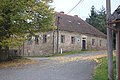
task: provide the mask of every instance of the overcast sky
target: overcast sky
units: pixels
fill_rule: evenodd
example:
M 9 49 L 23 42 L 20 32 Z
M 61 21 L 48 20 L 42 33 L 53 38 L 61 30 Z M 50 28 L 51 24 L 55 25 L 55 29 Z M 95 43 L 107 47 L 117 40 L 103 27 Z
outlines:
M 106 6 L 106 0 L 83 0 L 83 2 L 78 5 L 71 13 L 68 14 L 71 15 L 78 15 L 80 17 L 85 20 L 88 16 L 89 13 L 90 15 L 91 6 L 94 5 L 97 10 L 101 10 L 99 9 L 102 8 L 102 4 L 105 8 Z M 61 11 L 65 11 L 63 12 L 67 13 L 81 0 L 53 0 L 53 3 L 51 4 L 53 8 L 54 6 L 55 10 L 55 11 L 60 12 Z M 120 0 L 111 0 L 111 4 L 112 12 L 120 5 Z

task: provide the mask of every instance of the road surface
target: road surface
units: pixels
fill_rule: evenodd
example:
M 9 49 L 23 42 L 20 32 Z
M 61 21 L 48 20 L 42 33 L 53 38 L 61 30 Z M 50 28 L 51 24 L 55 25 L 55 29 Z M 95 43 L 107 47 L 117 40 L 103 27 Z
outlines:
M 91 80 L 92 75 L 97 64 L 95 60 L 96 60 L 96 58 L 105 56 L 106 51 L 105 53 L 104 51 L 102 52 L 89 52 L 82 54 L 76 54 L 67 56 L 59 57 L 42 58 L 31 58 L 29 59 L 37 60 L 38 62 L 37 64 L 22 66 L 18 67 L 2 68 L 0 70 L 0 80 Z

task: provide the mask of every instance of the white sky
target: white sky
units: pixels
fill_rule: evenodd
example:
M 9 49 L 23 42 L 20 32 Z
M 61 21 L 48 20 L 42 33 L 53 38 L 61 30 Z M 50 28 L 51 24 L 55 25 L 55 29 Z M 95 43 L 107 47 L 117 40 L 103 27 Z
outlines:
M 71 13 L 68 14 L 71 15 L 77 15 L 83 19 L 85 20 L 88 16 L 89 13 L 90 15 L 91 6 L 94 5 L 97 10 L 100 10 L 102 7 L 103 5 L 106 9 L 106 0 L 85 0 L 77 6 Z M 63 12 L 67 13 L 80 1 L 78 0 L 53 0 L 53 3 L 51 4 L 53 8 L 54 6 L 55 10 L 55 11 L 60 12 L 61 11 L 65 11 Z M 120 0 L 111 0 L 111 4 L 112 12 L 120 5 Z

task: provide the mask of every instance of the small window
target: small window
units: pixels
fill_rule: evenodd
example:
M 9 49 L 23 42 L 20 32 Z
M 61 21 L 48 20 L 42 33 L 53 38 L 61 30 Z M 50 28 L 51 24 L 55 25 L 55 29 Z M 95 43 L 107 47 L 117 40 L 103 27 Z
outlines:
M 92 46 L 96 45 L 95 44 L 95 39 L 92 39 Z
M 100 40 L 100 46 L 102 46 L 102 40 Z
M 74 44 L 75 44 L 75 37 L 71 37 L 71 43 Z
M 33 41 L 32 43 L 32 40 L 28 40 L 27 43 L 28 45 L 32 45 Z
M 32 36 L 27 36 L 27 43 L 28 45 L 32 45 Z
M 61 35 L 61 43 L 65 43 L 65 35 Z
M 35 35 L 35 44 L 39 44 L 39 38 L 38 40 L 39 36 L 37 35 Z
M 47 35 L 43 35 L 43 43 L 47 43 Z

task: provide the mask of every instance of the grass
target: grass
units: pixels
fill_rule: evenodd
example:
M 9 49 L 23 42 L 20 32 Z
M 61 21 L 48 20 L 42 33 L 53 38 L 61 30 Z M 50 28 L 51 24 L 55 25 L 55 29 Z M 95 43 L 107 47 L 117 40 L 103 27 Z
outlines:
M 81 53 L 86 52 L 84 51 L 71 51 L 67 52 L 63 52 L 62 54 L 58 53 L 60 54 L 54 54 L 51 56 L 63 56 L 68 55 Z
M 93 79 L 91 80 L 108 80 L 108 67 L 107 60 L 108 62 L 107 58 L 103 58 L 99 59 L 100 63 L 97 67 L 93 76 Z M 114 66 L 114 75 L 115 73 L 116 75 L 116 70 L 115 72 L 116 68 L 116 61 L 114 56 L 114 62 L 113 60 Z M 115 75 L 114 76 L 114 80 L 115 80 Z
M 89 52 L 96 52 L 96 50 L 88 51 L 90 50 L 84 50 L 80 51 L 75 51 L 63 52 L 62 54 L 58 53 L 60 54 L 54 54 L 49 57 L 53 56 L 51 57 L 58 56 L 62 56 L 74 54 L 79 54 Z
M 96 52 L 94 51 L 83 50 L 81 51 L 72 51 L 64 52 L 61 54 L 60 52 L 59 54 L 57 53 L 47 56 L 27 56 L 30 57 L 53 57 L 62 56 L 75 54 L 79 54 L 87 52 Z

